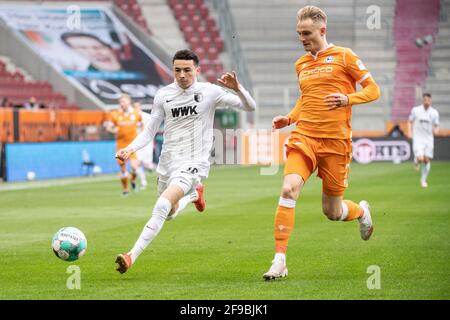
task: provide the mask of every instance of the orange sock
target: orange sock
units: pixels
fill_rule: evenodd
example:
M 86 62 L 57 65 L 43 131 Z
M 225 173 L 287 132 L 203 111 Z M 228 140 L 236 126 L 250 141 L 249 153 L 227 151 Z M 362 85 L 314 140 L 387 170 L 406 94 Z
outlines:
M 123 187 L 123 191 L 127 192 L 128 190 L 128 177 L 121 177 L 121 180 L 120 178 Z
M 295 210 L 295 200 L 287 199 L 280 198 L 279 204 L 277 208 L 274 227 L 275 243 L 276 246 L 275 249 L 277 253 L 286 253 L 287 248 L 289 239 L 294 226 Z
M 342 220 L 347 221 L 351 221 L 360 218 L 363 214 L 364 212 L 362 208 L 357 204 L 350 200 L 343 200 L 343 215 L 346 217 Z M 345 216 L 345 205 L 347 208 L 347 215 Z

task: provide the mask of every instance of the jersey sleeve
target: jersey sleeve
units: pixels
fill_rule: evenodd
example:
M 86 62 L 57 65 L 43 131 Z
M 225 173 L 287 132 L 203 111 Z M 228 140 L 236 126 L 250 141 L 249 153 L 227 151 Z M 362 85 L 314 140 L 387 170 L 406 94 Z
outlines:
M 289 119 L 289 123 L 291 124 L 297 121 L 298 121 L 301 107 L 302 99 L 301 95 L 297 100 L 297 101 L 294 107 L 287 116 Z
M 216 107 L 218 108 L 225 107 L 229 107 L 246 111 L 254 111 L 256 107 L 256 102 L 247 90 L 240 84 L 240 92 L 232 93 L 216 85 L 213 85 L 216 91 L 217 96 L 215 102 L 216 100 Z
M 109 113 L 108 120 L 110 122 L 114 125 L 117 126 L 117 112 L 113 111 Z
M 361 84 L 363 81 L 371 77 L 371 75 L 359 57 L 359 56 L 354 53 L 351 49 L 348 49 L 344 51 L 344 61 L 346 70 L 355 81 Z
M 409 120 L 410 122 L 414 122 L 415 118 L 415 110 L 414 107 L 411 111 L 410 115 L 409 116 Z
M 434 126 L 438 126 L 439 124 L 439 114 L 436 110 L 435 115 L 435 116 L 433 120 L 433 124 Z
M 146 146 L 153 141 L 155 135 L 164 119 L 165 115 L 164 109 L 163 102 L 164 101 L 161 96 L 157 94 L 155 97 L 153 107 L 150 115 L 149 120 L 144 129 L 134 140 L 129 146 L 133 151 L 137 151 L 141 149 Z

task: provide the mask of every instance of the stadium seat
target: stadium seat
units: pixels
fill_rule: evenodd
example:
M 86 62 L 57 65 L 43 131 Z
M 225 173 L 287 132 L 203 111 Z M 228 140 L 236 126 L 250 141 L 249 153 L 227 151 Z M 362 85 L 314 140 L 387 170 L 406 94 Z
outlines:
M 204 5 L 205 5 L 203 0 L 193 0 L 194 3 L 197 8 L 199 8 Z
M 207 55 L 210 60 L 216 60 L 218 57 L 218 52 L 216 48 L 212 47 L 207 50 Z
M 186 10 L 187 14 L 191 17 L 192 17 L 196 16 L 197 12 L 197 10 L 194 4 L 191 3 L 187 5 Z
M 197 32 L 198 37 L 202 39 L 206 37 L 208 37 L 208 33 L 205 27 L 203 26 L 201 26 L 196 30 Z
M 211 15 L 208 7 L 203 0 L 169 0 L 169 5 L 172 10 L 174 17 L 177 19 L 180 29 L 183 33 L 185 40 L 189 43 L 190 47 L 198 56 L 201 62 L 202 74 L 210 81 L 215 82 L 217 74 L 222 72 L 223 66 L 219 59 L 219 53 L 223 51 L 224 47 L 224 42 L 221 37 L 218 27 L 215 20 Z
M 200 16 L 194 15 L 195 16 L 191 16 L 191 24 L 194 28 L 195 29 L 199 29 L 202 24 L 202 22 Z
M 209 10 L 207 6 L 208 5 L 203 4 L 199 7 L 200 15 L 203 18 L 201 19 L 206 19 L 209 15 Z

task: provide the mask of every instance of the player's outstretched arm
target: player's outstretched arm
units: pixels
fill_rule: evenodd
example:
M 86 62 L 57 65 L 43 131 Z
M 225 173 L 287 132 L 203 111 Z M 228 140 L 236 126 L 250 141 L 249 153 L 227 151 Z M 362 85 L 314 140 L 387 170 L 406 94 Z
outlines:
M 107 121 L 104 126 L 105 126 L 106 131 L 107 131 L 113 134 L 117 134 L 118 130 L 118 129 L 111 121 Z
M 412 139 L 413 134 L 413 130 L 412 123 L 413 122 L 409 121 L 407 123 L 407 134 L 406 134 L 409 139 Z
M 239 98 L 238 100 L 234 95 L 230 94 L 225 95 L 221 97 L 221 104 L 228 105 L 232 107 L 237 109 L 241 109 L 245 111 L 254 111 L 256 108 L 256 103 L 252 96 L 248 92 L 239 82 L 236 74 L 233 70 L 230 74 L 230 72 L 224 73 L 221 77 L 217 79 L 218 83 L 224 87 L 232 90 L 236 93 Z
M 164 119 L 164 115 L 165 115 L 163 107 L 162 99 L 157 95 L 154 100 L 152 111 L 150 115 L 149 120 L 147 124 L 139 135 L 125 148 L 119 150 L 116 154 L 116 158 L 123 160 L 127 160 L 131 155 L 133 153 L 141 149 L 146 146 L 153 141 L 155 135 L 161 124 Z
M 156 110 L 153 110 L 148 123 L 143 130 L 126 148 L 122 149 L 127 151 L 125 152 L 131 152 L 130 154 L 139 150 L 143 148 L 152 142 L 164 118 L 157 114 L 152 113 Z
M 350 105 L 362 104 L 370 102 L 378 99 L 380 95 L 380 90 L 378 86 L 374 80 L 370 77 L 361 83 L 363 89 L 358 92 L 346 95 L 341 93 L 334 93 L 326 96 L 324 100 L 325 105 L 329 106 L 331 111 L 332 110 L 340 107 L 344 107 Z

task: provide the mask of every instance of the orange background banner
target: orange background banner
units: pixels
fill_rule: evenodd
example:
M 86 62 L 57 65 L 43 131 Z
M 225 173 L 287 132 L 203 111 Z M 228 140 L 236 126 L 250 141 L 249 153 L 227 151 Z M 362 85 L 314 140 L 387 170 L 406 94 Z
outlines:
M 15 142 L 39 142 L 62 141 L 71 141 L 100 140 L 104 131 L 103 123 L 107 118 L 107 113 L 102 111 L 74 111 L 66 110 L 60 111 L 38 110 L 19 110 L 19 122 L 18 120 L 19 128 L 19 140 Z M 14 109 L 0 109 L 0 142 L 14 142 Z

